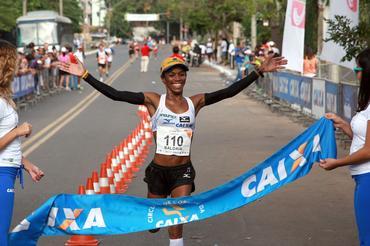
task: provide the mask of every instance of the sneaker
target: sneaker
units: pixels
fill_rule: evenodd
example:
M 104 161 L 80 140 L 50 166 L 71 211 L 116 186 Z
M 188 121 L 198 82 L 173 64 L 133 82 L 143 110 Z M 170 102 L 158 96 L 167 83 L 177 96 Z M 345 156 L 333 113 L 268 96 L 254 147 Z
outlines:
M 104 82 L 104 81 L 103 77 L 100 77 L 100 82 Z

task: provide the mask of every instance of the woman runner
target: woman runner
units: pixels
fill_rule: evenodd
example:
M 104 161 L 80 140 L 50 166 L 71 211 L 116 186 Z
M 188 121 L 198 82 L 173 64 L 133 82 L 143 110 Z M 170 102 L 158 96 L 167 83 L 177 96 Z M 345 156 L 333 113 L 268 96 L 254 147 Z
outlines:
M 193 192 L 195 188 L 194 184 L 195 172 L 190 159 L 190 148 L 195 127 L 195 119 L 201 108 L 215 103 L 227 98 L 233 97 L 247 87 L 265 72 L 271 72 L 281 68 L 288 62 L 281 57 L 273 58 L 269 56 L 260 67 L 245 78 L 238 81 L 229 87 L 210 93 L 203 93 L 188 97 L 183 97 L 183 91 L 186 81 L 188 68 L 184 61 L 176 57 L 169 57 L 163 61 L 160 69 L 162 81 L 166 88 L 166 94 L 162 95 L 152 92 L 139 92 L 119 91 L 97 80 L 86 70 L 82 64 L 63 63 L 59 65 L 61 69 L 75 75 L 80 76 L 92 86 L 106 96 L 116 101 L 122 101 L 139 105 L 144 104 L 148 109 L 149 113 L 152 118 L 153 131 L 156 142 L 156 152 L 152 161 L 145 170 L 145 177 L 144 181 L 148 184 L 148 198 L 159 198 L 188 196 Z M 176 225 L 168 228 L 170 242 L 170 246 L 183 246 L 183 241 L 182 235 L 183 229 L 183 225 Z M 158 229 L 150 231 L 155 233 Z

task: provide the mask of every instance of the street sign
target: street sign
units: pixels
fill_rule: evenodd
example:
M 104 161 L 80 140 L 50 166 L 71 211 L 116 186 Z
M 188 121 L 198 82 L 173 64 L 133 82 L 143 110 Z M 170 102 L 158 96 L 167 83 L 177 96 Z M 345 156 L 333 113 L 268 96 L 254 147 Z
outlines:
M 159 14 L 133 14 L 127 13 L 125 16 L 125 20 L 128 21 L 159 21 Z

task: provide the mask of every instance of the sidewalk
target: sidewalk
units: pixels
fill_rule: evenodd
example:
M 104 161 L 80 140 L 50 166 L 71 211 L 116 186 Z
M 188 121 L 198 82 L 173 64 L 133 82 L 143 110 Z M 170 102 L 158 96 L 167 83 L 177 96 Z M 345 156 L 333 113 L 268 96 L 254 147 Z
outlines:
M 201 64 L 204 64 L 210 67 L 215 69 L 220 72 L 221 76 L 225 77 L 227 82 L 228 81 L 231 82 L 235 80 L 237 74 L 237 70 L 235 69 L 228 68 L 227 66 L 222 65 L 212 62 L 208 62 L 210 61 L 206 60 Z

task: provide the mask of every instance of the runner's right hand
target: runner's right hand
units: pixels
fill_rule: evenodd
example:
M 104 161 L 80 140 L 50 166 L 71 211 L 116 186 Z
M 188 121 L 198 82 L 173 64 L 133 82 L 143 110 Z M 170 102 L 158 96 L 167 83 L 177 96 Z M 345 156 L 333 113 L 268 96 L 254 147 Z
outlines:
M 26 122 L 25 122 L 16 128 L 15 129 L 17 133 L 18 136 L 23 136 L 27 137 L 31 135 L 32 131 L 32 125 Z
M 77 64 L 73 63 L 69 62 L 71 61 L 65 62 L 58 62 L 57 64 L 58 68 L 73 75 L 75 75 L 81 77 L 84 73 L 86 70 L 83 64 L 77 59 L 76 59 L 78 63 Z

